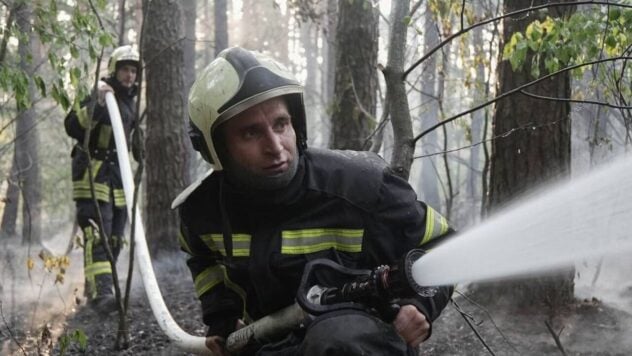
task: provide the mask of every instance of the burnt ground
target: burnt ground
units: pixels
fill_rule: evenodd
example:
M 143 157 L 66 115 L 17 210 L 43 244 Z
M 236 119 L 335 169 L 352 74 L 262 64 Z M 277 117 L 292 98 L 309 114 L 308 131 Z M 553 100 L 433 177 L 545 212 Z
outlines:
M 561 347 L 569 355 L 632 355 L 632 316 L 627 310 L 632 309 L 632 286 L 619 288 L 620 303 L 614 305 L 595 298 L 579 299 L 577 303 L 552 318 L 538 310 L 501 310 L 491 306 L 484 307 L 474 304 L 462 295 L 455 295 L 455 301 L 463 312 L 470 316 L 472 325 L 495 355 L 562 355 Z M 130 344 L 127 349 L 117 350 L 115 346 L 117 323 L 117 316 L 102 317 L 86 306 L 79 288 L 75 288 L 71 297 L 65 298 L 65 312 L 49 317 L 43 325 L 47 327 L 36 326 L 32 332 L 23 332 L 20 327 L 15 326 L 10 334 L 6 319 L 0 335 L 1 355 L 186 355 L 174 347 L 160 329 L 153 316 L 138 277 L 135 274 L 129 312 L 129 328 Z M 197 335 L 204 335 L 204 327 L 200 319 L 200 310 L 188 272 L 181 261 L 159 265 L 156 271 L 161 289 L 167 305 L 177 323 L 187 332 Z M 454 305 L 450 305 L 433 325 L 433 337 L 422 345 L 420 355 L 491 355 Z M 23 317 L 30 320 L 30 309 L 24 309 Z M 80 338 L 86 336 L 85 347 L 81 347 Z M 560 345 L 556 345 L 555 334 Z M 546 321 L 553 332 L 549 331 Z

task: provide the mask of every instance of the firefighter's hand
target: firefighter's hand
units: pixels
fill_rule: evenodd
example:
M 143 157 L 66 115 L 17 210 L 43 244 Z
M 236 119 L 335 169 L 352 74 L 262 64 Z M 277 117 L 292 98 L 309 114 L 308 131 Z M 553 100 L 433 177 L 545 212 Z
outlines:
M 205 343 L 206 347 L 212 351 L 215 356 L 230 356 L 230 353 L 226 350 L 225 345 L 226 340 L 223 337 L 214 335 L 216 336 L 210 336 L 205 339 Z M 246 325 L 240 318 L 236 323 L 236 331 L 242 328 Z
M 398 333 L 405 341 L 409 345 L 414 348 L 418 347 L 429 336 L 430 328 L 430 324 L 424 315 L 413 305 L 403 305 L 400 309 L 393 323 L 393 325 Z
M 104 106 L 105 104 L 105 96 L 107 92 L 114 92 L 112 87 L 105 82 L 103 81 L 99 81 L 97 85 L 97 101 L 100 106 Z
M 213 355 L 218 356 L 227 356 L 230 354 L 226 351 L 225 346 L 225 340 L 223 337 L 219 336 L 210 336 L 205 339 L 205 343 L 206 347 L 212 351 Z

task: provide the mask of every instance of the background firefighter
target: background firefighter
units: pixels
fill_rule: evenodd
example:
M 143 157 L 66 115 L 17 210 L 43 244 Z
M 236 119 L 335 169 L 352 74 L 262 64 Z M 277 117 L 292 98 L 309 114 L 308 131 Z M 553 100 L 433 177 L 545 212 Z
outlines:
M 110 313 L 117 309 L 116 301 L 112 291 L 113 285 L 112 271 L 103 239 L 108 239 L 115 263 L 124 241 L 124 230 L 127 219 L 126 205 L 117 155 L 110 119 L 105 103 L 105 92 L 113 92 L 115 96 L 128 142 L 133 130 L 140 130 L 135 120 L 136 114 L 137 74 L 140 69 L 139 53 L 129 45 L 115 48 L 108 62 L 108 76 L 98 82 L 96 94 L 83 101 L 79 110 L 70 112 L 65 119 L 66 132 L 77 141 L 71 153 L 72 160 L 73 199 L 76 203 L 77 221 L 83 232 L 84 242 L 84 258 L 85 290 L 90 306 L 102 313 Z M 141 135 L 135 134 L 132 142 L 134 157 L 138 162 L 137 147 L 141 145 Z M 97 207 L 104 224 L 100 228 Z M 98 207 L 92 198 L 91 181 Z M 93 110 L 92 116 L 88 114 L 89 110 Z M 91 164 L 92 178 L 89 172 Z M 89 130 L 90 136 L 85 136 Z
M 204 322 L 208 325 L 207 346 L 218 355 L 225 354 L 224 337 L 244 323 L 258 319 L 293 303 L 305 263 L 316 258 L 326 258 L 350 268 L 370 269 L 382 264 L 392 264 L 409 250 L 419 247 L 426 249 L 439 242 L 451 231 L 445 218 L 419 200 L 408 183 L 394 174 L 379 156 L 366 152 L 312 149 L 307 147 L 303 88 L 286 68 L 267 56 L 236 47 L 224 51 L 204 69 L 192 87 L 189 98 L 190 134 L 194 147 L 213 165 L 214 171 L 183 192 L 173 203 L 180 208 L 182 249 L 190 255 L 188 262 L 202 306 Z M 393 322 L 385 322 L 368 312 L 353 310 L 329 313 L 319 316 L 305 329 L 297 330 L 278 343 L 265 345 L 255 351 L 259 355 L 358 355 L 362 354 L 415 355 L 417 346 L 431 335 L 431 322 L 437 318 L 451 296 L 452 287 L 442 287 L 434 297 L 418 297 L 398 300 L 400 308 Z M 323 275 L 323 285 L 340 283 Z

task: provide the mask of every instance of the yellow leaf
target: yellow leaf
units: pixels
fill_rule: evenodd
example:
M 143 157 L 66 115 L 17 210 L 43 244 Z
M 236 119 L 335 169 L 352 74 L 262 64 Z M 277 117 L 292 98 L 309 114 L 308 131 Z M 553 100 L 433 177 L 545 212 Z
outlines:
M 30 256 L 27 260 L 27 266 L 28 270 L 32 270 L 34 268 L 34 264 L 35 264 L 33 259 Z

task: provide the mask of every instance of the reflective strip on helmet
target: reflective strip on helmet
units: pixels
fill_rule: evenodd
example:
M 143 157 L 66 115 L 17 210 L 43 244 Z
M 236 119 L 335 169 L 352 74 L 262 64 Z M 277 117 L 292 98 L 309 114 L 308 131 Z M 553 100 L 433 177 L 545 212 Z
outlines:
M 206 269 L 196 276 L 194 281 L 196 293 L 198 298 L 211 289 L 224 281 L 224 273 L 221 266 L 217 265 Z
M 285 231 L 282 232 L 282 242 L 281 253 L 286 254 L 301 254 L 312 253 L 333 248 L 340 251 L 349 252 L 360 252 L 362 248 L 364 229 L 320 228 L 309 229 Z
M 219 115 L 213 124 L 211 130 L 212 133 L 216 127 L 222 123 L 253 106 L 273 98 L 290 94 L 299 94 L 303 92 L 301 85 L 289 85 L 287 86 L 279 87 L 260 93 L 255 96 L 250 97 L 246 100 L 242 101 L 227 109 Z
M 232 234 L 232 242 L 233 248 L 232 252 L 233 256 L 238 257 L 246 257 L 250 256 L 250 247 L 251 235 L 247 234 Z M 205 234 L 200 236 L 201 238 L 209 248 L 212 251 L 221 253 L 224 257 L 226 253 L 222 234 Z
M 139 66 L 140 60 L 139 53 L 133 47 L 129 45 L 125 45 L 117 48 L 112 52 L 110 59 L 108 63 L 108 70 L 110 74 L 114 73 L 116 69 L 116 64 L 121 61 L 131 61 L 136 62 Z
M 423 237 L 420 243 L 420 246 L 428 242 L 437 237 L 447 233 L 448 229 L 448 222 L 444 217 L 429 206 L 427 206 L 426 211 L 426 223 L 425 232 Z

